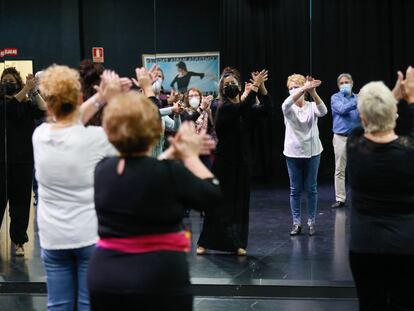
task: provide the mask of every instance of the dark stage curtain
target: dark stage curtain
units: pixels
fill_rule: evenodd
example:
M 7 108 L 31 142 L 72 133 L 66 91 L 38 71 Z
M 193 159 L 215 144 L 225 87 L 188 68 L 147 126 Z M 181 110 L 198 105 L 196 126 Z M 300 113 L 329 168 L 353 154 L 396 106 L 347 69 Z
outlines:
M 333 181 L 334 157 L 332 144 L 330 98 L 333 93 L 337 92 L 336 79 L 340 72 L 350 72 L 355 80 L 355 91 L 359 91 L 360 87 L 371 80 L 383 80 L 389 87 L 393 86 L 397 69 L 404 69 L 410 64 L 414 64 L 411 15 L 414 10 L 414 0 L 313 0 L 312 13 L 312 63 L 310 59 L 310 0 L 227 0 L 221 2 L 221 66 L 231 65 L 241 70 L 246 81 L 251 70 L 265 68 L 270 70 L 269 88 L 274 102 L 273 114 L 252 132 L 254 158 L 253 165 L 253 175 L 263 180 L 270 179 L 287 183 L 287 171 L 283 155 L 284 125 L 280 106 L 288 94 L 286 88 L 286 77 L 293 73 L 308 74 L 312 67 L 312 74 L 324 82 L 318 91 L 330 111 L 327 116 L 319 120 L 320 136 L 324 147 L 319 174 L 321 180 Z
M 313 69 L 314 75 L 321 78 L 324 82 L 319 94 L 324 98 L 330 110 L 330 97 L 336 90 L 336 79 L 339 73 L 348 72 L 352 74 L 355 83 L 354 91 L 358 93 L 362 86 L 371 81 L 383 81 L 388 87 L 392 88 L 396 79 L 396 70 L 405 70 L 407 66 L 414 63 L 414 46 L 412 20 L 412 12 L 414 12 L 414 0 L 334 0 L 313 0 Z M 331 128 L 332 123 L 331 112 L 329 118 L 322 119 L 320 125 L 321 137 L 325 150 L 323 154 L 324 164 L 321 168 L 322 175 L 332 179 L 334 165 Z M 399 121 L 402 133 L 407 126 L 404 114 L 406 110 L 402 104 L 400 111 L 401 116 Z
M 253 148 L 253 167 L 252 171 L 254 179 L 265 180 L 274 179 L 287 181 L 287 173 L 285 161 L 283 154 L 284 126 L 281 105 L 283 101 L 288 95 L 286 84 L 287 77 L 293 73 L 307 73 L 309 69 L 309 13 L 308 1 L 304 0 L 299 1 L 285 0 L 277 1 L 227 0 L 222 2 L 221 9 L 221 63 L 222 67 L 230 65 L 238 68 L 241 72 L 245 81 L 248 81 L 250 71 L 266 68 L 270 71 L 270 80 L 267 86 L 273 98 L 273 109 L 271 114 L 255 127 L 252 134 Z

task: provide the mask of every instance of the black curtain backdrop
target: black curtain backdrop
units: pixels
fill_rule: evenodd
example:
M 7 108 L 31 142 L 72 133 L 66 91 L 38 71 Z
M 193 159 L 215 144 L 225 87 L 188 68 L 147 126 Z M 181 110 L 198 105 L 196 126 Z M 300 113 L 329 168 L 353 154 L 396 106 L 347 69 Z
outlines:
M 319 121 L 320 136 L 324 147 L 319 175 L 319 180 L 333 181 L 334 161 L 332 142 L 330 98 L 333 93 L 337 92 L 336 79 L 340 72 L 349 72 L 354 76 L 356 92 L 366 83 L 373 80 L 383 80 L 390 88 L 394 83 L 397 69 L 404 69 L 410 64 L 414 64 L 414 43 L 410 16 L 414 10 L 414 0 L 313 0 L 311 21 L 310 14 L 309 0 L 229 0 L 221 2 L 221 63 L 234 66 L 242 71 L 246 80 L 251 70 L 266 68 L 270 70 L 269 88 L 274 100 L 274 110 L 270 120 L 264 121 L 261 128 L 256 129 L 253 134 L 255 155 L 253 174 L 261 180 L 270 180 L 288 183 L 286 165 L 282 155 L 284 135 L 283 115 L 279 106 L 287 96 L 286 85 L 286 77 L 293 73 L 312 74 L 324 82 L 318 91 L 328 108 L 330 113 Z M 310 35 L 312 39 L 312 62 L 310 58 Z
M 242 72 L 244 80 L 248 80 L 250 71 L 265 68 L 270 69 L 270 80 L 268 84 L 274 103 L 274 111 L 253 130 L 252 137 L 254 150 L 253 175 L 257 180 L 287 183 L 287 171 L 283 155 L 284 125 L 280 106 L 288 94 L 286 88 L 286 77 L 293 73 L 309 74 L 312 68 L 313 75 L 324 82 L 318 91 L 330 110 L 330 96 L 337 91 L 336 78 L 340 72 L 350 72 L 354 77 L 356 91 L 370 80 L 382 80 L 391 87 L 394 82 L 396 71 L 414 63 L 414 43 L 410 15 L 414 10 L 414 0 L 313 0 L 312 28 L 310 28 L 310 0 L 176 0 L 146 0 L 140 1 L 118 0 L 56 0 L 52 1 L 36 0 L 20 2 L 0 0 L 0 47 L 19 47 L 19 58 L 33 58 L 35 72 L 56 62 L 76 67 L 82 58 L 91 58 L 91 47 L 102 45 L 105 49 L 105 66 L 116 70 L 122 75 L 133 76 L 135 66 L 141 65 L 141 53 L 160 53 L 221 51 L 221 67 L 229 65 L 236 67 Z M 334 166 L 331 129 L 332 121 L 330 112 L 326 117 L 320 119 L 319 126 L 321 139 L 325 150 L 322 155 L 320 179 L 332 181 Z M 312 60 L 309 39 L 312 33 Z
M 293 73 L 307 73 L 309 69 L 309 1 L 278 0 L 278 1 L 229 0 L 221 2 L 221 64 L 237 67 L 242 73 L 245 81 L 249 80 L 249 73 L 254 70 L 268 69 L 270 73 L 268 88 L 272 96 L 274 104 L 272 114 L 253 130 L 252 134 L 254 159 L 252 172 L 255 179 L 264 181 L 273 180 L 287 182 L 287 173 L 285 161 L 283 154 L 284 128 L 283 116 L 280 108 L 283 101 L 288 95 L 286 84 L 287 77 Z
M 19 49 L 19 58 L 34 60 L 34 70 L 36 71 L 55 62 L 62 63 L 72 66 L 77 66 L 81 57 L 79 35 L 79 5 L 78 1 L 59 0 L 50 1 L 34 0 L 30 2 L 26 1 L 14 1 L 0 0 L 0 48 L 14 47 Z

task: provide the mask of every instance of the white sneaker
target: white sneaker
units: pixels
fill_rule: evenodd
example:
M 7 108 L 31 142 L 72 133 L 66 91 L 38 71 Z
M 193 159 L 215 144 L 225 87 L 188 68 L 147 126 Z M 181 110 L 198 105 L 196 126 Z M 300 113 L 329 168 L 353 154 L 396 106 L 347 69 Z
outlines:
M 20 257 L 25 255 L 25 253 L 23 245 L 19 244 L 21 245 L 16 245 L 15 248 L 15 255 Z

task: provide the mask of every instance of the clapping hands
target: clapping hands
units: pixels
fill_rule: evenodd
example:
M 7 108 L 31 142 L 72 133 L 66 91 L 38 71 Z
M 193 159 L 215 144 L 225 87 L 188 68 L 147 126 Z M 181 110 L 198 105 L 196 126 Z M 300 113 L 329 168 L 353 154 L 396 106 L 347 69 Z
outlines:
M 110 70 L 105 70 L 101 76 L 101 81 L 99 86 L 94 86 L 94 87 L 98 94 L 100 103 L 101 102 L 107 102 L 113 97 L 118 94 L 122 92 L 123 88 L 122 85 L 121 80 L 117 74 L 114 71 Z
M 195 126 L 193 122 L 184 122 L 181 126 L 175 137 L 169 139 L 170 146 L 164 153 L 160 158 L 167 158 L 179 160 L 183 161 L 189 158 L 193 157 L 197 157 L 200 155 L 209 155 L 216 145 L 214 140 L 204 131 L 198 134 L 196 132 Z

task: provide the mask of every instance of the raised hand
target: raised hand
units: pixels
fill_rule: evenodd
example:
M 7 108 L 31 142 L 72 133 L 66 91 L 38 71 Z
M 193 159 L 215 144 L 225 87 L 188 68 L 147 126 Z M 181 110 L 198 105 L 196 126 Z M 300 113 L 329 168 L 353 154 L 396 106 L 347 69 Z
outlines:
M 255 86 L 259 88 L 262 84 L 268 80 L 268 71 L 264 69 L 262 71 L 258 72 L 252 73 L 252 80 L 253 86 Z
M 178 102 L 173 103 L 172 108 L 173 113 L 176 114 L 181 114 L 184 110 L 183 106 L 182 106 L 180 101 L 176 101 Z
M 98 94 L 99 100 L 101 102 L 107 102 L 113 97 L 118 94 L 122 92 L 122 88 L 121 81 L 118 75 L 113 71 L 109 70 L 105 70 L 101 76 L 101 81 L 99 86 L 94 86 L 94 87 Z
M 403 97 L 402 87 L 401 83 L 403 82 L 404 78 L 403 73 L 400 71 L 398 71 L 397 74 L 397 79 L 393 89 L 392 92 L 394 96 L 398 101 L 402 99 Z
M 409 66 L 406 71 L 405 81 L 404 79 L 401 83 L 401 84 L 403 92 L 403 96 L 406 101 L 410 104 L 414 104 L 414 68 L 410 66 Z
M 196 132 L 195 126 L 193 122 L 184 122 L 181 126 L 178 132 L 173 139 L 169 140 L 174 150 L 174 157 L 177 159 L 184 160 L 188 158 L 198 156 L 201 150 L 202 140 Z
M 144 67 L 140 67 L 142 68 L 136 68 L 136 79 L 132 79 L 135 85 L 144 89 L 147 87 L 151 87 L 152 85 L 152 78 L 148 70 Z
M 158 65 L 154 64 L 149 70 L 148 72 L 151 78 L 153 84 L 158 79 L 157 72 L 160 68 Z
M 26 86 L 28 91 L 29 91 L 33 90 L 36 86 L 37 80 L 32 74 L 28 74 L 26 78 Z
M 131 80 L 132 79 L 130 79 L 126 77 L 122 77 L 121 79 L 120 77 L 121 87 L 123 92 L 126 92 L 130 90 L 133 84 Z
M 322 81 L 318 80 L 315 80 L 315 79 L 311 77 L 307 77 L 307 80 L 302 88 L 305 91 L 311 92 L 316 90 L 315 89 L 321 85 Z
M 206 110 L 210 108 L 211 103 L 213 99 L 213 97 L 214 96 L 210 95 L 206 97 L 203 96 L 200 106 L 200 107 L 202 110 Z
M 167 98 L 167 102 L 170 104 L 172 104 L 178 101 L 179 101 L 180 97 L 179 99 L 179 93 L 173 90 L 172 90 L 170 94 Z

